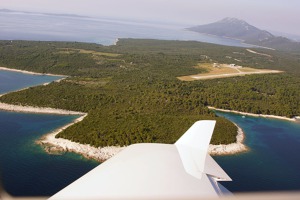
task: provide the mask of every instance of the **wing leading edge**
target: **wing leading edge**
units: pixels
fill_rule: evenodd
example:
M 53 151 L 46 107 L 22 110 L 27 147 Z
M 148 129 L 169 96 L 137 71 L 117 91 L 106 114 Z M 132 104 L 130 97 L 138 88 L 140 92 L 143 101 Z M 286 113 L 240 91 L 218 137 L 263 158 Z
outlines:
M 227 181 L 231 180 L 230 178 L 216 162 L 207 153 L 208 146 L 215 126 L 215 121 L 207 120 L 197 122 L 174 144 L 138 144 L 130 145 L 118 154 L 100 165 L 65 188 L 49 199 L 191 199 L 207 197 L 216 197 L 228 192 L 218 181 Z

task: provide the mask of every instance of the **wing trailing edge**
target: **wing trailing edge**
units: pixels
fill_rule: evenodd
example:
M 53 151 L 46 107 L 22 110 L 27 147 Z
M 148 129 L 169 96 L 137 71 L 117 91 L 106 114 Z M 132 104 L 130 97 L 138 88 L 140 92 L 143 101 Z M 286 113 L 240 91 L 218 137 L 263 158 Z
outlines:
M 197 178 L 201 179 L 203 174 L 208 174 L 212 177 L 214 177 L 219 180 L 226 181 L 231 181 L 231 179 L 219 165 L 215 162 L 211 156 L 207 154 L 208 149 L 214 129 L 216 121 L 212 120 L 202 120 L 194 123 L 179 139 L 175 144 L 179 153 L 183 165 L 187 173 Z

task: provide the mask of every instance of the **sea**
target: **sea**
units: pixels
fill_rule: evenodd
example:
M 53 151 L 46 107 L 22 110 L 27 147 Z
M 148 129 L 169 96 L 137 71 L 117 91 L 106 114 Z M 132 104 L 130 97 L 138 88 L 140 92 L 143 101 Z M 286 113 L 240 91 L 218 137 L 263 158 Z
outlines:
M 57 115 L 24 113 L 0 111 L 0 175 L 2 184 L 7 192 L 15 196 L 51 196 L 89 171 L 100 164 L 93 160 L 86 159 L 80 155 L 73 153 L 51 154 L 46 153 L 41 146 L 34 142 L 44 135 L 71 122 L 79 116 L 69 115 Z M 245 144 L 251 149 L 247 152 L 231 156 L 215 156 L 214 158 L 233 180 L 232 182 L 222 182 L 223 185 L 233 192 L 283 191 L 300 191 L 300 161 L 298 153 L 300 152 L 300 124 L 293 122 L 282 120 L 266 118 L 245 116 L 217 111 L 216 114 L 232 121 L 242 128 L 246 135 Z M 29 76 L 32 85 L 42 84 L 56 79 L 60 79 L 60 77 L 41 75 L 32 75 L 14 72 L 4 71 L 0 70 L 0 91 L 8 91 L 12 84 L 18 85 L 12 90 L 21 89 L 24 85 L 28 86 L 28 82 Z M 11 77 L 17 77 L 17 80 Z
M 228 156 L 215 156 L 214 158 L 233 180 L 232 182 L 222 182 L 223 185 L 232 192 L 252 192 L 275 191 L 300 191 L 300 158 L 299 154 L 300 150 L 300 123 L 283 120 L 259 117 L 253 117 L 230 113 L 222 112 L 216 112 L 217 115 L 225 118 L 235 123 L 242 128 L 245 134 L 245 144 L 249 147 L 249 152 Z
M 10 194 L 16 196 L 51 196 L 72 182 L 100 164 L 93 160 L 89 160 L 76 153 L 48 154 L 41 147 L 34 142 L 44 135 L 71 122 L 79 116 L 71 115 L 56 115 L 23 113 L 0 111 L 0 179 L 3 187 Z M 230 156 L 215 156 L 214 158 L 234 181 L 221 183 L 232 192 L 284 191 L 300 191 L 300 161 L 298 153 L 300 152 L 300 124 L 283 120 L 245 116 L 231 113 L 215 112 L 220 116 L 224 117 L 234 122 L 244 130 L 246 136 L 245 143 L 249 148 L 248 152 Z M 188 31 L 177 25 L 171 25 L 136 22 L 73 16 L 65 16 L 31 13 L 0 11 L 0 39 L 9 40 L 32 40 L 92 42 L 105 45 L 112 45 L 119 38 L 143 38 L 199 41 L 234 46 L 249 47 L 239 41 L 194 33 Z M 8 71 L 0 70 L 0 94 L 10 92 L 60 79 L 60 76 L 34 75 Z
M 121 19 L 99 18 L 82 16 L 62 15 L 56 15 L 44 13 L 34 13 L 0 10 L 0 40 L 24 40 L 47 41 L 71 41 L 95 43 L 105 45 L 114 45 L 117 39 L 124 38 L 155 39 L 193 41 L 197 41 L 232 46 L 249 47 L 253 47 L 253 45 L 245 44 L 238 40 L 198 33 L 186 30 L 190 25 L 158 23 L 159 22 L 132 21 Z
M 80 155 L 72 153 L 54 154 L 47 154 L 41 146 L 34 142 L 43 136 L 71 122 L 80 116 L 73 115 L 36 114 L 29 113 L 11 112 L 0 110 L 0 179 L 5 191 L 14 196 L 51 196 L 89 171 L 100 164 L 93 160 L 86 159 Z M 34 75 L 2 70 L 0 70 L 0 94 L 1 94 L 54 81 L 62 78 L 62 76 Z

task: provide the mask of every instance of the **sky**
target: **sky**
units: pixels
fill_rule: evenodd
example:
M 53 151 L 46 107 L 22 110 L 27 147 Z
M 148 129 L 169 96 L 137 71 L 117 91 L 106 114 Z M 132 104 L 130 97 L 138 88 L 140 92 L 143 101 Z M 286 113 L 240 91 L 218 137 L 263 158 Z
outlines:
M 190 25 L 198 25 L 210 23 L 220 20 L 226 17 L 234 17 L 245 20 L 252 25 L 265 30 L 270 30 L 300 35 L 300 0 L 0 0 L 0 9 L 9 9 L 14 10 L 66 14 L 74 14 L 99 17 L 126 19 L 145 21 L 150 21 L 170 23 L 178 23 Z

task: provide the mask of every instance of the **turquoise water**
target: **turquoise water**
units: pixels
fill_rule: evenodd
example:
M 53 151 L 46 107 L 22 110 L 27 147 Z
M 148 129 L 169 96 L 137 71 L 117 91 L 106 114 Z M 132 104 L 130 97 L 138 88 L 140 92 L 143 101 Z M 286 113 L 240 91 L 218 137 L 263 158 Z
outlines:
M 299 154 L 300 150 L 300 124 L 292 122 L 281 120 L 264 118 L 252 117 L 247 116 L 244 118 L 240 115 L 229 113 L 217 112 L 218 116 L 223 116 L 239 125 L 244 131 L 246 135 L 245 144 L 250 148 L 250 152 L 232 156 L 219 156 L 214 158 L 229 175 L 234 180 L 231 182 L 221 183 L 230 190 L 234 192 L 251 191 L 263 191 L 300 190 L 300 158 Z
M 50 196 L 60 190 L 98 165 L 99 163 L 86 159 L 79 155 L 71 153 L 66 153 L 62 155 L 49 155 L 38 145 L 34 142 L 43 135 L 67 124 L 79 116 L 39 114 L 20 113 L 0 111 L 0 175 L 1 181 L 6 191 L 13 195 L 20 196 Z M 25 86 L 32 86 L 59 79 L 61 77 L 31 75 L 13 72 L 0 71 L 0 93 L 8 92 L 12 90 L 20 89 Z

